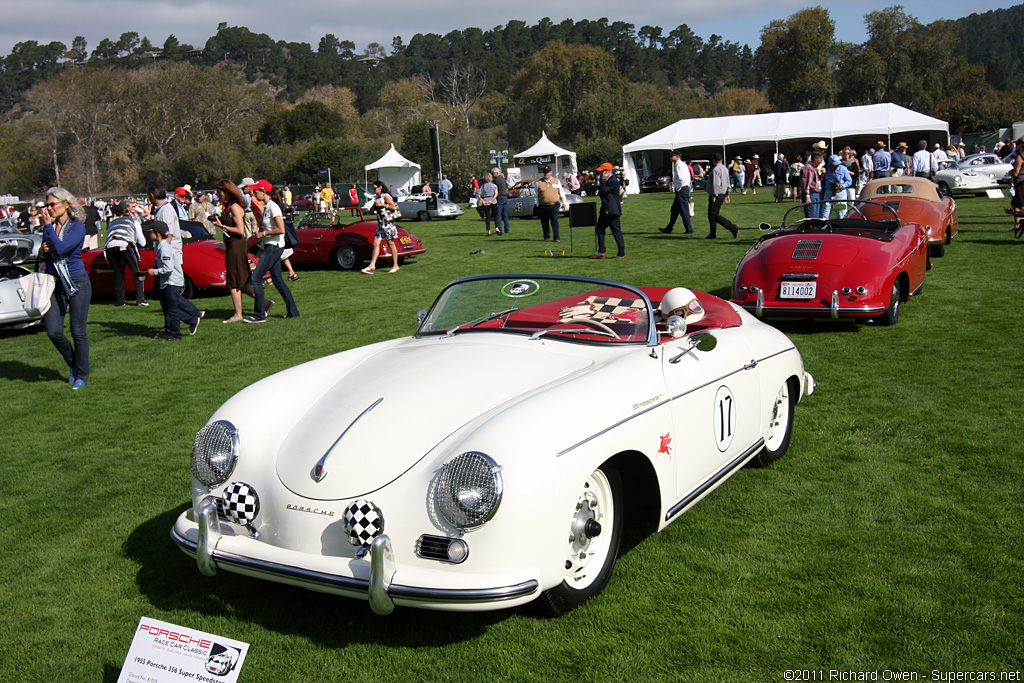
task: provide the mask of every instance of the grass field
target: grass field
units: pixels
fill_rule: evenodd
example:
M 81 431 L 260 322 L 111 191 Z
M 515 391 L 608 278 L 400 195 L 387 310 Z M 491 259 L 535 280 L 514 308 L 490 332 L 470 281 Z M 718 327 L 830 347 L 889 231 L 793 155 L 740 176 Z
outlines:
M 220 325 L 231 312 L 228 296 L 199 297 L 197 304 L 209 312 L 197 335 L 174 345 L 150 339 L 163 324 L 159 306 L 114 308 L 110 298 L 94 298 L 89 320 L 92 372 L 87 388 L 71 392 L 62 362 L 42 330 L 0 334 L 0 402 L 4 416 L 0 510 L 0 681 L 115 681 L 142 615 L 251 643 L 240 680 L 252 682 L 343 680 L 559 681 L 574 680 L 783 681 L 788 669 L 851 671 L 899 672 L 1006 671 L 1024 669 L 1024 619 L 1021 484 L 1024 480 L 1020 285 L 1024 241 L 1013 241 L 1004 202 L 975 197 L 960 201 L 960 235 L 928 275 L 922 295 L 905 304 L 895 328 L 822 322 L 780 324 L 799 348 L 819 390 L 798 407 L 789 455 L 765 471 L 743 470 L 660 535 L 630 539 L 604 594 L 559 620 L 538 619 L 529 608 L 480 614 L 438 613 L 399 608 L 389 617 L 376 617 L 365 603 L 225 574 L 208 579 L 169 541 L 169 528 L 190 499 L 189 453 L 193 436 L 223 400 L 258 379 L 303 361 L 414 331 L 416 311 L 428 307 L 443 284 L 460 276 L 495 272 L 565 273 L 609 278 L 641 285 L 685 285 L 727 297 L 734 269 L 764 219 L 778 225 L 782 210 L 766 192 L 739 197 L 722 212 L 741 226 L 740 237 L 706 241 L 705 195 L 697 193 L 696 237 L 662 236 L 671 195 L 632 196 L 624 205 L 627 259 L 592 261 L 593 230 L 563 228 L 564 258 L 545 257 L 537 221 L 514 221 L 511 235 L 487 238 L 474 212 L 452 222 L 404 223 L 429 249 L 395 275 L 306 269 L 291 287 L 303 317 L 257 325 Z

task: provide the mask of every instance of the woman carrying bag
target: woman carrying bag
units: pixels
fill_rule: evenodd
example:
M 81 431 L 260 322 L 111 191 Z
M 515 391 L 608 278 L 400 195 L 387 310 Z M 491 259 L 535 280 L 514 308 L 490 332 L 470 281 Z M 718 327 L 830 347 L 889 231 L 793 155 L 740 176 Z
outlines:
M 371 263 L 360 272 L 367 274 L 374 274 L 382 240 L 387 240 L 391 250 L 393 261 L 393 266 L 389 272 L 394 273 L 399 271 L 397 239 L 398 235 L 395 221 L 400 215 L 397 205 L 389 193 L 385 184 L 378 179 L 373 185 L 376 197 L 373 202 L 373 209 L 378 218 L 378 225 L 374 239 Z
M 281 267 L 281 258 L 285 245 L 285 228 L 279 194 L 267 180 L 260 179 L 249 187 L 258 200 L 264 203 L 261 223 L 257 228 L 255 235 L 260 240 L 261 250 L 258 264 L 252 273 L 250 281 L 255 295 L 254 313 L 242 321 L 246 323 L 260 323 L 266 321 L 266 314 L 264 292 L 263 278 L 269 272 L 272 281 L 284 300 L 287 308 L 285 318 L 299 317 L 299 313 L 293 297 L 283 277 Z
M 89 278 L 81 258 L 81 252 L 86 235 L 84 209 L 70 192 L 61 187 L 51 187 L 47 192 L 46 204 L 41 211 L 43 223 L 43 242 L 40 249 L 45 260 L 45 272 L 55 278 L 56 282 L 49 307 L 43 318 L 47 334 L 69 367 L 68 381 L 74 391 L 84 387 L 89 377 L 89 346 L 86 331 L 86 325 L 92 292 Z M 64 318 L 70 311 L 71 340 L 64 334 Z

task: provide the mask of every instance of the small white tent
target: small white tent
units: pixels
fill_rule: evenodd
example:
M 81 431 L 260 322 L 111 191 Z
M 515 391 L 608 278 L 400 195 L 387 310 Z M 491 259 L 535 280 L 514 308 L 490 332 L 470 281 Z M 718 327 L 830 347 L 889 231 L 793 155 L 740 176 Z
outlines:
M 520 178 L 525 179 L 538 178 L 542 175 L 539 171 L 539 166 L 550 165 L 554 176 L 560 178 L 563 173 L 569 171 L 575 173 L 577 169 L 576 160 L 576 153 L 560 147 L 549 140 L 544 131 L 541 138 L 530 148 L 513 156 L 514 162 L 520 171 Z
M 830 151 L 843 144 L 855 145 L 860 152 L 882 139 L 890 149 L 893 145 L 892 136 L 906 133 L 912 148 L 916 149 L 916 138 L 947 144 L 949 139 L 948 123 L 890 103 L 872 105 L 805 111 L 692 119 L 684 119 L 623 146 L 623 163 L 630 191 L 637 191 L 641 184 L 636 161 L 639 156 L 642 175 L 649 175 L 659 166 L 667 163 L 668 150 L 690 148 L 697 154 L 705 155 L 720 149 L 727 160 L 732 153 L 748 157 L 759 151 L 766 157 L 779 152 L 805 151 L 814 141 L 825 140 Z
M 392 143 L 389 151 L 376 161 L 364 167 L 368 179 L 368 171 L 376 169 L 378 173 L 378 178 L 389 186 L 394 185 L 400 194 L 409 194 L 413 186 L 421 184 L 420 165 L 408 160 L 398 153 Z

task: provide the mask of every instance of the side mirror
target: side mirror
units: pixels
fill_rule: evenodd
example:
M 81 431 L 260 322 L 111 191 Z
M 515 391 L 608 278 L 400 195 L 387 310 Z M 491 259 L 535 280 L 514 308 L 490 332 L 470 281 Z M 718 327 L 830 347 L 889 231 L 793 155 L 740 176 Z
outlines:
M 668 332 L 673 339 L 679 338 L 685 335 L 687 327 L 684 317 L 673 315 L 668 318 L 666 325 Z
M 417 314 L 417 326 L 421 326 L 423 322 L 427 315 L 427 309 L 420 309 Z
M 766 222 L 763 222 L 758 225 L 760 231 L 769 231 L 772 229 L 770 224 Z
M 669 360 L 670 363 L 675 364 L 679 362 L 683 357 L 695 349 L 704 352 L 712 351 L 717 345 L 717 340 L 715 336 L 706 332 L 701 332 L 693 335 L 689 340 L 689 344 L 687 348 L 677 355 Z
M 717 338 L 713 335 L 706 332 L 694 334 L 690 341 L 691 346 L 702 352 L 709 352 L 713 350 L 717 347 Z

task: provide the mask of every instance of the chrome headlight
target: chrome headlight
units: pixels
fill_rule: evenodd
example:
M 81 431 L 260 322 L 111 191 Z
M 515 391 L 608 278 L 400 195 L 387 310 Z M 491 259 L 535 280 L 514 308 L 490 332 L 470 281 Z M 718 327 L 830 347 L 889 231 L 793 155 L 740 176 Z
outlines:
M 191 471 L 194 477 L 208 487 L 213 487 L 225 482 L 233 470 L 237 460 L 239 448 L 239 439 L 238 432 L 234 425 L 226 421 L 215 421 L 203 427 L 196 435 L 191 454 Z
M 503 491 L 501 468 L 492 458 L 480 452 L 466 452 L 450 460 L 443 468 L 435 492 L 435 503 L 440 514 L 450 523 L 458 528 L 463 528 L 479 526 L 493 517 L 499 505 Z

